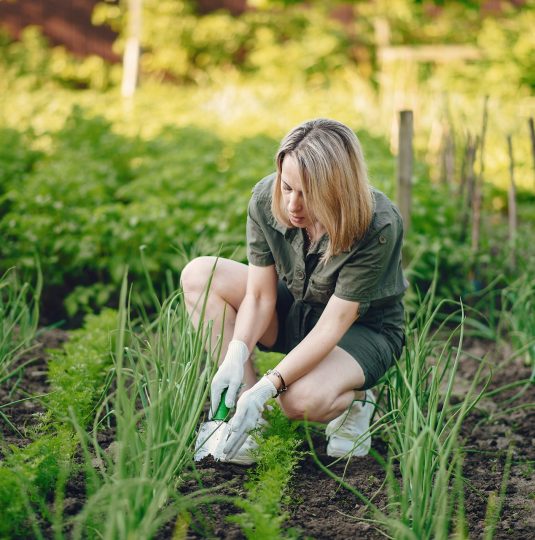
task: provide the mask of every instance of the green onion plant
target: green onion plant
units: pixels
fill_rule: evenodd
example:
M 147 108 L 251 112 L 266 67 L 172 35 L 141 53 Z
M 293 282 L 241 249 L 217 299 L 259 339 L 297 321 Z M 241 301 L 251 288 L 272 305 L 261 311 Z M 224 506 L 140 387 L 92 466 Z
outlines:
M 466 528 L 464 523 L 462 469 L 462 451 L 459 440 L 460 429 L 465 418 L 481 397 L 483 391 L 475 391 L 480 381 L 481 366 L 476 374 L 469 389 L 461 402 L 454 405 L 451 400 L 462 350 L 464 323 L 464 312 L 462 303 L 459 307 L 461 323 L 452 329 L 450 322 L 459 316 L 455 314 L 443 317 L 439 314 L 446 308 L 451 311 L 451 300 L 434 301 L 436 278 L 414 316 L 406 325 L 407 341 L 403 356 L 389 373 L 386 382 L 386 396 L 389 421 L 384 425 L 390 452 L 386 464 L 389 504 L 383 517 L 386 528 L 398 539 L 447 539 L 454 531 L 462 538 Z
M 29 282 L 21 282 L 15 269 L 11 268 L 0 277 L 0 385 L 12 377 L 27 364 L 15 367 L 17 360 L 28 350 L 36 333 L 39 315 L 39 302 L 42 285 L 42 281 L 40 271 L 37 275 L 37 282 L 33 290 Z
M 372 450 L 373 454 L 385 467 L 387 504 L 380 507 L 370 498 L 338 476 L 312 453 L 317 465 L 368 507 L 372 516 L 369 521 L 381 528 L 388 536 L 397 540 L 411 540 L 467 538 L 467 529 L 464 511 L 464 482 L 462 474 L 463 454 L 460 439 L 460 431 L 463 421 L 481 397 L 484 390 L 475 390 L 481 383 L 482 363 L 462 401 L 454 404 L 452 398 L 462 348 L 464 327 L 464 311 L 462 305 L 457 304 L 460 315 L 451 310 L 453 301 L 435 299 L 436 276 L 427 294 L 416 303 L 417 308 L 411 320 L 406 323 L 407 340 L 403 355 L 385 377 L 382 392 L 384 397 L 378 405 L 385 408 L 382 417 L 371 426 L 372 434 L 379 428 L 388 443 L 388 457 L 384 459 Z M 307 431 L 307 438 L 312 449 L 311 436 Z M 452 322 L 457 319 L 461 322 L 452 328 Z
M 531 382 L 535 382 L 535 279 L 528 274 L 524 274 L 502 290 L 500 326 L 501 333 L 505 333 L 515 352 L 523 357 L 527 365 L 531 367 Z
M 77 516 L 74 531 L 74 538 L 80 538 L 82 534 L 107 539 L 152 538 L 161 526 L 183 512 L 185 508 L 195 503 L 190 499 L 179 495 L 180 484 L 192 463 L 195 432 L 208 394 L 209 382 L 214 371 L 219 351 L 210 348 L 211 323 L 201 324 L 195 329 L 185 311 L 181 291 L 171 294 L 163 303 L 152 321 L 145 317 L 135 320 L 130 317 L 131 307 L 127 299 L 125 278 L 122 289 L 115 357 L 115 390 L 108 403 L 103 403 L 93 430 L 92 447 L 101 469 L 97 471 L 90 465 L 96 462 L 82 431 L 80 432 L 88 466 L 89 498 L 82 512 Z M 112 423 L 116 425 L 116 441 L 105 451 L 96 440 L 100 424 L 105 410 L 111 410 Z

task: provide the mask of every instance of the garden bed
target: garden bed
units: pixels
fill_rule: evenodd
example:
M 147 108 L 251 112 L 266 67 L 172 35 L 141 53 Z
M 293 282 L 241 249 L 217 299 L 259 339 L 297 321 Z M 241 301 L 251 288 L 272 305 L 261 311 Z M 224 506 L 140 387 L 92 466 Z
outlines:
M 464 441 L 465 509 L 471 539 L 483 536 L 489 495 L 500 491 L 508 449 L 513 445 L 511 467 L 503 508 L 496 529 L 495 538 L 530 538 L 535 532 L 534 506 L 535 484 L 533 473 L 535 462 L 535 397 L 532 385 L 511 404 L 504 404 L 519 388 L 500 393 L 492 398 L 484 398 L 463 425 L 462 434 Z M 372 517 L 362 503 L 318 468 L 311 455 L 306 455 L 297 466 L 289 487 L 289 505 L 284 506 L 289 515 L 283 527 L 296 529 L 302 537 L 319 538 L 354 538 L 377 539 L 385 537 L 367 520 Z M 466 348 L 470 354 L 463 358 L 459 372 L 460 380 L 456 387 L 455 397 L 460 400 L 480 362 L 472 357 L 490 356 L 489 365 L 500 367 L 492 376 L 489 390 L 530 376 L 530 370 L 519 358 L 505 366 L 498 363 L 509 354 L 506 349 L 498 352 L 493 342 L 473 341 Z M 192 517 L 186 538 L 245 538 L 238 524 L 228 522 L 227 516 L 241 512 L 229 502 L 222 502 L 199 508 Z M 384 469 L 370 456 L 332 466 L 333 472 L 374 500 L 382 508 L 386 501 L 382 484 L 385 477 Z M 48 393 L 46 374 L 47 349 L 58 346 L 67 337 L 63 331 L 51 330 L 40 334 L 34 353 L 38 358 L 27 369 L 12 399 Z M 207 457 L 198 466 L 204 488 L 219 488 L 218 494 L 243 496 L 248 468 L 217 462 Z M 21 430 L 22 437 L 10 432 L 6 425 L 1 426 L 4 441 L 13 445 L 25 445 L 43 409 L 37 399 L 20 402 L 4 410 Z M 64 516 L 73 515 L 81 508 L 85 497 L 82 474 L 78 473 L 67 483 L 64 504 Z M 319 458 L 325 465 L 333 461 L 325 455 L 325 443 L 320 432 L 313 432 L 313 441 Z M 192 478 L 183 487 L 183 493 L 192 493 L 199 488 L 198 480 Z M 386 456 L 386 444 L 376 437 L 372 446 L 381 456 Z M 174 523 L 160 530 L 158 539 L 173 537 Z M 104 439 L 113 440 L 109 434 L 102 434 L 102 443 L 106 446 Z M 29 530 L 27 538 L 34 537 Z M 308 450 L 303 442 L 302 450 Z
M 20 447 L 29 443 L 31 432 L 38 424 L 41 416 L 45 410 L 39 396 L 43 396 L 49 392 L 47 377 L 48 357 L 48 350 L 59 348 L 68 338 L 68 332 L 58 329 L 44 331 L 38 335 L 34 346 L 18 360 L 17 365 L 21 365 L 28 361 L 32 361 L 25 369 L 18 384 L 0 386 L 0 404 L 15 403 L 1 410 L 10 418 L 20 432 L 20 435 L 16 434 L 5 423 L 0 421 L 0 436 L 6 444 L 12 444 Z M 4 455 L 0 445 L 0 457 Z M 18 377 L 13 378 L 15 382 Z

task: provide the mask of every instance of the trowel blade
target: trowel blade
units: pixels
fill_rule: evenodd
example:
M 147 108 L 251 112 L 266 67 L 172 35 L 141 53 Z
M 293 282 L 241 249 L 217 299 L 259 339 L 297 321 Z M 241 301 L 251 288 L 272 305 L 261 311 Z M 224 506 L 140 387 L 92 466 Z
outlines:
M 202 424 L 199 430 L 195 446 L 194 460 L 199 461 L 210 454 L 217 460 L 222 459 L 224 455 L 222 449 L 228 434 L 228 423 L 220 420 L 213 420 Z

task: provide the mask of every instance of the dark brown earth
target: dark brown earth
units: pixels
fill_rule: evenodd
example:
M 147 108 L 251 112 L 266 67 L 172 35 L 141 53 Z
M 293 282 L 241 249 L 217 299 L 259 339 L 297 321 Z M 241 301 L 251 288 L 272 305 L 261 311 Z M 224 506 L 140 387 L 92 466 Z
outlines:
M 32 430 L 38 425 L 40 418 L 45 411 L 41 399 L 49 390 L 47 378 L 47 364 L 49 356 L 48 350 L 60 348 L 63 342 L 67 341 L 68 333 L 62 330 L 55 329 L 51 330 L 41 330 L 38 334 L 35 345 L 25 352 L 15 365 L 14 369 L 28 362 L 24 371 L 10 379 L 8 384 L 0 385 L 0 401 L 1 411 L 9 418 L 19 431 L 17 435 L 0 417 L 0 440 L 8 444 L 23 446 L 29 443 Z M 0 459 L 3 455 L 3 443 L 0 447 Z
M 529 539 L 535 537 L 535 407 L 535 393 L 532 385 L 523 387 L 522 394 L 510 403 L 505 403 L 522 389 L 516 388 L 483 400 L 464 424 L 462 432 L 466 456 L 464 464 L 466 512 L 471 538 L 482 538 L 487 504 L 490 494 L 499 492 L 508 448 L 513 445 L 512 465 L 503 509 L 496 530 L 495 539 Z M 385 537 L 366 518 L 371 518 L 364 505 L 353 495 L 319 469 L 309 454 L 302 460 L 290 484 L 287 527 L 297 529 L 303 538 L 327 539 L 358 538 L 374 540 Z M 494 343 L 475 340 L 464 347 L 471 353 L 462 359 L 455 399 L 462 400 L 480 362 L 475 359 L 487 355 L 493 371 L 490 389 L 530 377 L 530 368 L 519 358 L 511 362 L 505 360 L 512 355 L 506 346 L 498 348 Z M 190 540 L 204 538 L 245 538 L 238 526 L 227 521 L 227 517 L 240 511 L 230 503 L 226 502 L 203 507 L 193 515 L 186 537 Z M 25 375 L 14 394 L 9 397 L 5 390 L 0 390 L 1 403 L 32 394 L 41 395 L 48 390 L 46 382 L 46 349 L 59 346 L 66 337 L 64 332 L 54 330 L 40 334 L 34 354 L 38 360 L 26 369 Z M 384 479 L 383 468 L 370 456 L 336 465 L 331 469 L 349 484 L 359 489 L 381 507 L 385 504 L 384 494 L 376 495 Z M 243 484 L 247 477 L 247 468 L 206 459 L 198 465 L 203 487 L 218 488 L 218 493 L 231 496 L 244 494 Z M 4 424 L 0 427 L 4 441 L 19 445 L 26 444 L 42 409 L 38 400 L 31 400 L 3 409 L 22 432 L 23 438 L 11 432 Z M 75 515 L 84 503 L 83 474 L 77 473 L 68 484 L 65 499 L 65 515 Z M 313 433 L 313 441 L 320 460 L 327 465 L 331 460 L 325 454 L 325 445 L 322 433 Z M 195 492 L 199 486 L 198 480 L 191 477 L 182 488 L 183 493 Z M 174 523 L 160 530 L 159 539 L 172 538 Z M 386 456 L 386 445 L 377 437 L 372 446 L 381 455 Z M 113 433 L 102 434 L 101 440 L 104 446 L 111 442 Z
M 465 423 L 462 430 L 465 454 L 463 473 L 466 479 L 465 492 L 465 505 L 470 538 L 483 537 L 487 504 L 491 493 L 499 493 L 509 446 L 513 448 L 512 462 L 504 505 L 494 538 L 499 539 L 535 539 L 535 389 L 533 384 L 500 393 L 492 399 L 483 399 Z M 291 506 L 285 509 L 289 512 L 288 527 L 298 528 L 304 537 L 319 539 L 338 539 L 357 538 L 374 540 L 385 537 L 373 525 L 363 519 L 372 517 L 360 501 L 321 471 L 309 455 L 302 462 L 296 472 L 291 485 Z M 461 361 L 458 380 L 453 399 L 463 400 L 482 358 L 488 354 L 488 363 L 481 375 L 492 376 L 488 390 L 530 377 L 531 369 L 520 359 L 506 363 L 512 352 L 505 346 L 497 350 L 494 343 L 474 340 L 464 345 L 468 354 Z M 385 476 L 383 469 L 372 457 L 368 456 L 345 463 L 336 464 L 331 470 L 368 497 L 373 497 L 380 488 Z M 215 505 L 213 509 L 212 530 L 190 530 L 188 538 L 195 539 L 208 537 L 242 539 L 243 535 L 238 527 L 225 521 L 230 509 Z M 206 460 L 199 467 L 206 474 L 205 485 L 214 487 L 233 478 L 243 481 L 243 470 L 236 466 Z M 319 433 L 313 439 L 318 456 L 325 465 L 333 461 L 325 453 L 325 443 Z M 378 438 L 373 443 L 373 447 L 381 456 L 386 456 L 386 445 Z M 383 494 L 374 497 L 374 501 L 380 508 L 386 503 Z M 520 391 L 522 395 L 509 404 L 504 403 Z M 239 492 L 239 487 L 228 488 L 228 494 Z M 507 412 L 512 406 L 519 410 Z

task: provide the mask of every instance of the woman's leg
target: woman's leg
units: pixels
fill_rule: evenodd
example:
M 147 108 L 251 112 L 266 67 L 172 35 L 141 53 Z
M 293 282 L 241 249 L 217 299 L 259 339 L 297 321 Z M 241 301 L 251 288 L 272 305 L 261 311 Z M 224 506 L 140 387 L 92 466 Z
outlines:
M 364 372 L 356 360 L 347 352 L 339 347 L 335 347 L 314 369 L 290 385 L 287 391 L 279 396 L 279 402 L 286 415 L 292 419 L 301 419 L 306 418 L 311 421 L 328 422 L 346 411 L 354 400 L 363 398 L 364 392 L 354 390 L 363 386 L 365 381 Z
M 198 326 L 206 293 L 207 285 L 212 275 L 212 279 L 206 303 L 205 316 L 205 321 L 213 320 L 213 330 L 211 338 L 211 346 L 214 350 L 222 333 L 221 355 L 218 361 L 219 365 L 224 358 L 229 344 L 233 336 L 237 312 L 245 295 L 246 290 L 248 266 L 228 259 L 212 257 L 199 257 L 187 264 L 181 275 L 181 284 L 183 288 L 186 308 L 194 325 Z M 260 339 L 261 343 L 269 347 L 275 343 L 278 330 L 278 323 L 275 311 L 273 317 L 264 336 Z M 245 390 L 255 384 L 256 376 L 250 358 L 245 366 L 244 374 Z

